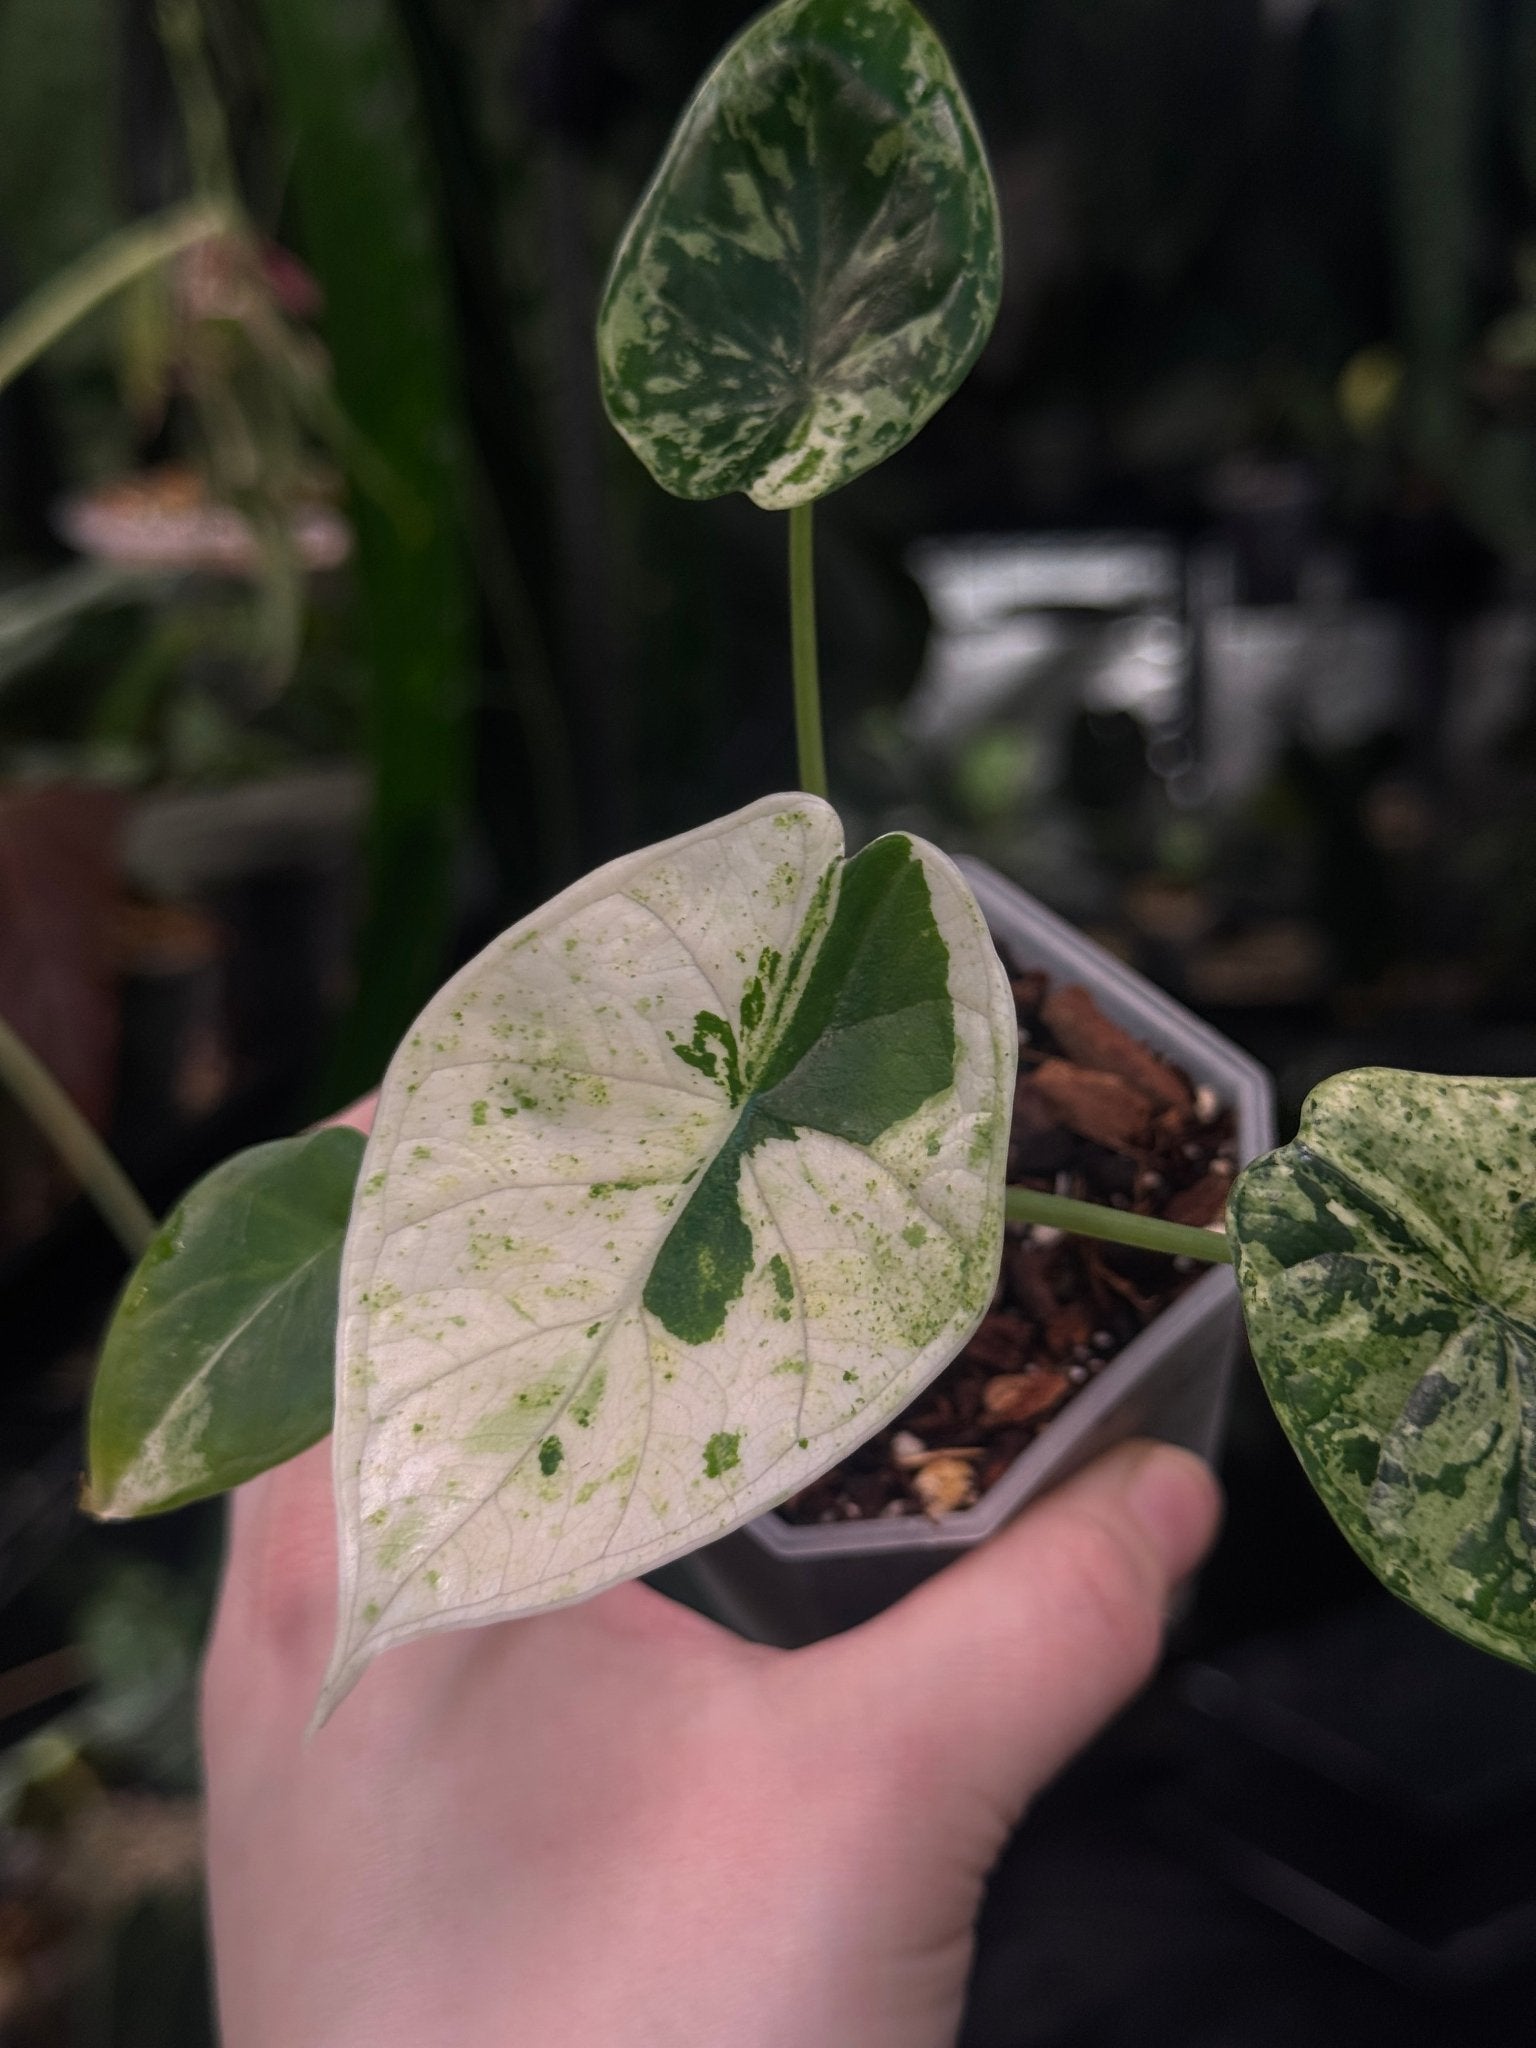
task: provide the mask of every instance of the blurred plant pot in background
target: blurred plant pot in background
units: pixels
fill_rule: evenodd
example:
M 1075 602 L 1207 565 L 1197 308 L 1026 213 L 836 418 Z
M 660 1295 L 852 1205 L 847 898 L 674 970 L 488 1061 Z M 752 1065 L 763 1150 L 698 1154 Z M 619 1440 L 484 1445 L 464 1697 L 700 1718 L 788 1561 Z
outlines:
M 173 791 L 146 797 L 137 804 L 125 834 L 124 867 L 131 884 L 156 906 L 175 906 L 213 920 L 222 950 L 216 972 L 219 1043 L 210 1043 L 208 990 L 189 961 L 179 997 L 169 988 L 139 990 L 145 1013 L 172 1004 L 181 1065 L 153 1081 L 141 1074 L 139 1113 L 150 1114 L 162 1091 L 182 1122 L 217 1105 L 220 1094 L 281 1076 L 300 1089 L 314 1074 L 327 1032 L 350 993 L 347 978 L 357 920 L 369 778 L 359 767 L 343 766 L 297 770 L 211 791 Z
M 795 1527 L 776 1512 L 654 1574 L 651 1583 L 753 1639 L 792 1648 L 858 1624 L 1000 1528 L 1030 1502 L 1114 1444 L 1141 1434 L 1184 1445 L 1213 1461 L 1220 1448 L 1231 1380 L 1244 1343 L 1232 1271 L 1222 1266 L 1202 1274 L 1146 1327 L 1054 1418 L 978 1503 L 934 1521 L 918 1516 Z M 1274 1100 L 1268 1074 L 1222 1036 L 994 871 L 971 861 L 962 862 L 1002 953 L 1015 964 L 1088 989 L 1105 1015 L 1217 1096 L 1234 1114 L 1236 1163 L 1242 1165 L 1274 1144 Z

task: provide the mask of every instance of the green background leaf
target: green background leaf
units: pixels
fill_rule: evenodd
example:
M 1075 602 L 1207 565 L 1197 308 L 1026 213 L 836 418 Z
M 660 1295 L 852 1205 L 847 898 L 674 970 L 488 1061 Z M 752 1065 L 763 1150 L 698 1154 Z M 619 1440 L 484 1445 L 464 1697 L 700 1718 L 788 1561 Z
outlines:
M 1310 1096 L 1296 1141 L 1250 1166 L 1237 1181 L 1227 1215 L 1250 1338 L 1267 1390 L 1313 1484 L 1351 1544 L 1390 1589 L 1449 1631 L 1502 1656 L 1536 1668 L 1536 1190 L 1536 1081 L 1457 1079 L 1370 1069 L 1332 1078 Z
M 996 197 L 975 123 L 944 48 L 908 0 L 786 0 L 747 28 L 718 62 L 689 105 L 615 258 L 598 325 L 604 399 L 615 426 L 668 491 L 695 499 L 741 490 L 770 510 L 806 503 L 847 482 L 900 448 L 950 396 L 973 364 L 996 315 L 1002 270 Z
M 473 656 L 469 578 L 462 526 L 461 422 L 444 260 L 428 177 L 409 50 L 389 0 L 262 0 L 278 95 L 295 143 L 293 182 L 308 255 L 325 290 L 324 326 L 342 410 L 392 487 L 382 495 L 375 482 L 353 492 L 358 584 L 366 618 L 370 679 L 367 740 L 374 777 L 368 912 L 361 948 L 359 989 L 326 1094 L 338 1102 L 373 1084 L 412 1016 L 440 977 L 450 932 L 452 867 L 468 784 L 467 690 Z
M 877 841 L 844 865 L 837 814 L 813 797 L 777 797 L 597 871 L 496 941 L 429 1005 L 388 1073 L 345 1259 L 337 1412 L 342 1622 L 325 1704 L 333 1706 L 373 1653 L 414 1636 L 572 1601 L 713 1539 L 804 1485 L 898 1411 L 959 1350 L 990 1302 L 997 1269 L 1016 1037 L 1011 997 L 975 899 L 944 856 L 900 834 Z
M 296 1455 L 328 1433 L 332 1421 L 336 1319 L 341 1252 L 364 1141 L 348 1128 L 253 1147 L 218 1166 L 181 1199 L 131 1277 L 107 1333 L 92 1397 L 89 1424 L 89 1505 L 104 1519 L 153 1514 L 216 1494 Z

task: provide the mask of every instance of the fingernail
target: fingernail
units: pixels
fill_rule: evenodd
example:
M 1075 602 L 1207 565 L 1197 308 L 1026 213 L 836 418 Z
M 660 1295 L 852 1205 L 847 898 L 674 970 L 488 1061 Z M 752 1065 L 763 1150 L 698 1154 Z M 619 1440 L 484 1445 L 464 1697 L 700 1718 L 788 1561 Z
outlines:
M 1192 1452 L 1162 1443 L 1140 1447 L 1126 1476 L 1123 1496 L 1126 1507 L 1141 1528 L 1171 1583 L 1179 1580 L 1203 1558 L 1213 1539 L 1221 1516 L 1221 1490 L 1210 1468 Z

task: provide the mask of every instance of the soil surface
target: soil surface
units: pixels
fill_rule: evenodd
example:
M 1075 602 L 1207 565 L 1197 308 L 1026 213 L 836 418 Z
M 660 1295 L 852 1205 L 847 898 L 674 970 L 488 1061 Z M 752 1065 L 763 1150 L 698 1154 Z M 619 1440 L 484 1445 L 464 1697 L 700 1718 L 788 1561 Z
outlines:
M 1197 1262 L 1064 1235 L 1049 1227 L 1008 1224 L 994 1303 L 964 1351 L 896 1420 L 777 1511 L 798 1525 L 928 1513 L 934 1519 L 971 1505 L 993 1486 L 1023 1449 L 1153 1318 L 1206 1269 Z M 1200 1226 L 1219 1225 L 1236 1167 L 1235 1126 L 1231 1109 L 1102 1014 L 1088 990 L 1026 970 L 1011 976 L 1021 1042 L 1008 1167 L 1008 1183 Z

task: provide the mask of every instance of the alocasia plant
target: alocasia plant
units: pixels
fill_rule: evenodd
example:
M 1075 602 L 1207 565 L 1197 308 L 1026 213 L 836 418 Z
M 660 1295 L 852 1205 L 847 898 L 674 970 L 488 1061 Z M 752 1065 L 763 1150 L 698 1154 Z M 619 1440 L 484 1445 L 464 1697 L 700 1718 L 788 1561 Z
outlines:
M 593 874 L 499 939 L 432 1000 L 392 1062 L 354 1197 L 358 1141 L 340 1132 L 245 1154 L 196 1188 L 151 1243 L 108 1333 L 92 1411 L 90 1498 L 100 1513 L 149 1513 L 232 1485 L 313 1440 L 333 1413 L 343 1585 L 327 1710 L 376 1651 L 414 1636 L 573 1600 L 708 1541 L 801 1487 L 895 1414 L 961 1348 L 992 1296 L 1004 1215 L 1236 1264 L 1250 1334 L 1267 1387 L 1317 1488 L 1365 1559 L 1413 1605 L 1482 1646 L 1536 1667 L 1533 1346 L 1536 1342 L 1536 1084 L 1344 1075 L 1314 1095 L 1297 1141 L 1239 1175 L 1223 1235 L 1002 1187 L 1017 1042 L 1008 991 L 970 890 L 931 846 L 894 834 L 847 858 L 824 789 L 815 667 L 810 502 L 904 443 L 964 376 L 996 311 L 999 267 L 996 203 L 975 127 L 943 50 L 908 0 L 783 0 L 738 37 L 699 89 L 621 247 L 602 309 L 599 357 L 614 422 L 664 485 L 688 497 L 735 489 L 790 513 L 793 644 L 803 795 L 775 798 Z

